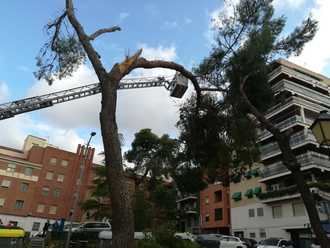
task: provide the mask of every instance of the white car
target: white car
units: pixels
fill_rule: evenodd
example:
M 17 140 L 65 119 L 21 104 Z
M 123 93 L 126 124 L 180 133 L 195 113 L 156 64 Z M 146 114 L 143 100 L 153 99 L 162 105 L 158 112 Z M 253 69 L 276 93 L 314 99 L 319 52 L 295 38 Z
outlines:
M 220 247 L 223 248 L 247 248 L 247 247 L 246 243 L 241 240 L 240 239 L 240 238 L 232 236 L 221 236 L 220 241 Z
M 188 240 L 194 242 L 196 238 L 193 234 L 188 232 L 183 232 L 185 233 L 175 233 L 174 235 L 176 238 L 184 240 Z
M 87 222 L 82 224 L 77 228 L 73 230 L 76 232 L 96 232 L 107 231 L 111 231 L 111 227 L 110 223 L 106 222 Z
M 258 248 L 293 248 L 293 246 L 292 242 L 281 238 L 271 238 L 261 241 L 257 247 Z

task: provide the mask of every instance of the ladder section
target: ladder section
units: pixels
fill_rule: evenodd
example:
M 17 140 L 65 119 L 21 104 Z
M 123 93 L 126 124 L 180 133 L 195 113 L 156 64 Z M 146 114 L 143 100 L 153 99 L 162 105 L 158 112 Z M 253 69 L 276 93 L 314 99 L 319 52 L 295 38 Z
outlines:
M 95 83 L 88 85 L 60 91 L 48 94 L 23 99 L 3 104 L 0 105 L 0 120 L 1 120 L 13 117 L 16 115 L 28 112 L 53 106 L 53 105 L 89 96 L 101 93 L 101 87 L 100 83 Z M 164 87 L 168 89 L 171 83 L 169 80 L 163 77 L 156 78 L 152 78 L 130 79 L 125 79 L 120 82 L 118 89 L 135 89 L 139 88 L 160 87 Z

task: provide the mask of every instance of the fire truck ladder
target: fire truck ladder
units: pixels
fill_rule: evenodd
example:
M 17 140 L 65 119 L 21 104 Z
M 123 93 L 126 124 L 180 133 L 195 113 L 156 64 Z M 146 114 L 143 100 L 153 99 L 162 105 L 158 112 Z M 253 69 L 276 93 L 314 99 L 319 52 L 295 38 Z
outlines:
M 84 86 L 73 88 L 52 93 L 23 99 L 10 102 L 2 104 L 0 104 L 0 120 L 8 119 L 16 115 L 41 109 L 53 106 L 53 105 L 89 96 L 101 93 L 101 87 L 100 83 L 95 83 Z M 163 77 L 151 78 L 139 78 L 123 79 L 120 83 L 118 89 L 135 89 L 139 88 L 162 87 L 170 91 L 170 96 L 179 98 L 183 95 L 187 88 L 188 80 L 184 78 L 180 74 L 176 74 L 174 78 L 171 79 Z

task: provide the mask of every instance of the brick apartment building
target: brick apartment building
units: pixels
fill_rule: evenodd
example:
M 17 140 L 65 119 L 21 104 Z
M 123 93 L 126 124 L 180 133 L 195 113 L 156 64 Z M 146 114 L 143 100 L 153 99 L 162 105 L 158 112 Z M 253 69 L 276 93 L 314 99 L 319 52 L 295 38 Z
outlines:
M 52 146 L 48 144 L 47 140 L 32 136 L 27 136 L 22 150 L 19 150 L 6 147 L 0 147 L 0 218 L 4 224 L 9 224 L 18 225 L 28 231 L 36 231 L 40 230 L 47 219 L 54 220 L 62 218 L 68 219 L 76 195 L 78 181 L 80 170 L 80 165 L 85 164 L 84 177 L 81 184 L 80 189 L 79 199 L 85 199 L 89 184 L 87 179 L 91 177 L 94 149 L 89 148 L 86 155 L 84 164 L 84 147 L 79 145 L 75 154 Z M 73 218 L 75 222 L 81 220 L 83 213 L 78 207 Z
M 214 184 L 209 184 L 207 188 L 200 192 L 200 228 L 202 233 L 213 233 L 230 234 L 230 204 L 229 187 L 225 187 L 222 183 L 216 183 Z

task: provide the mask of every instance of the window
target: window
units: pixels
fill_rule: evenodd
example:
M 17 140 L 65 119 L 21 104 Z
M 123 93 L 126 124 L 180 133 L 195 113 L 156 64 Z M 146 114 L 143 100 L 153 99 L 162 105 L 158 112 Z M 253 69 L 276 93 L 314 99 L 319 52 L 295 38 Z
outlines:
M 49 164 L 54 165 L 56 165 L 57 161 L 58 160 L 54 157 L 52 157 L 51 159 L 50 157 Z
M 26 167 L 24 170 L 24 174 L 27 176 L 32 176 L 33 172 L 33 169 L 29 167 Z
M 64 180 L 64 175 L 60 174 L 57 176 L 57 181 L 59 182 L 63 182 Z
M 255 217 L 255 210 L 253 209 L 249 209 L 248 212 L 250 218 Z
M 9 188 L 11 184 L 11 181 L 7 180 L 4 179 L 1 184 L 2 188 L 3 187 Z
M 40 226 L 40 222 L 33 222 L 32 231 L 39 231 Z
M 67 160 L 63 160 L 62 159 L 61 164 L 63 167 L 67 167 L 69 163 Z
M 257 208 L 257 216 L 260 217 L 264 216 L 264 213 L 263 208 Z
M 250 238 L 254 238 L 252 239 L 256 238 L 256 234 L 253 232 L 249 234 Z
M 21 192 L 27 192 L 29 187 L 29 184 L 24 182 L 22 184 L 21 182 L 20 188 Z
M 273 218 L 281 218 L 282 216 L 282 209 L 280 205 L 278 206 L 273 206 L 272 209 Z
M 0 198 L 0 207 L 3 207 L 5 202 L 5 199 L 4 198 Z
M 205 222 L 209 222 L 209 215 L 206 215 L 205 218 Z
M 217 190 L 214 194 L 215 202 L 221 202 L 222 200 L 222 192 L 220 189 L 218 192 Z
M 215 214 L 215 221 L 222 220 L 223 218 L 223 209 L 222 208 L 218 208 L 214 210 Z
M 208 205 L 209 203 L 209 198 L 207 196 L 205 199 L 205 204 Z
M 24 205 L 24 201 L 22 200 L 16 200 L 15 204 L 15 208 L 18 209 L 22 209 Z
M 260 229 L 260 231 L 259 235 L 261 239 L 265 239 L 266 237 L 266 233 L 264 229 Z
M 49 194 L 50 189 L 47 187 L 43 187 L 42 190 L 42 195 L 44 196 L 48 196 Z
M 57 207 L 55 206 L 50 206 L 49 210 L 49 214 L 56 214 L 57 211 Z
M 16 166 L 15 164 L 8 164 L 7 171 L 8 172 L 15 172 Z
M 293 216 L 305 216 L 305 208 L 303 203 L 301 202 L 294 202 L 296 203 L 292 203 L 293 212 Z
M 52 180 L 53 178 L 54 173 L 52 172 L 47 172 L 46 177 L 47 180 Z
M 43 213 L 45 209 L 45 205 L 41 204 L 38 204 L 37 208 L 37 212 L 39 213 Z
M 53 194 L 53 196 L 57 198 L 60 197 L 60 189 L 54 189 Z

